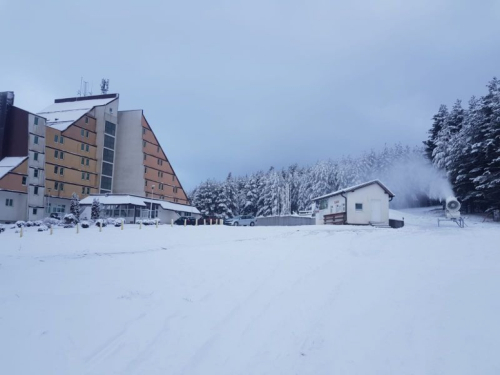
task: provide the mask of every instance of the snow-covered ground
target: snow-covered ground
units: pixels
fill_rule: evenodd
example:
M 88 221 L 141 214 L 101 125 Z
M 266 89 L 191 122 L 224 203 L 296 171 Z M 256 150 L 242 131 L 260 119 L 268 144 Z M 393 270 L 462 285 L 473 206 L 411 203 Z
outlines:
M 402 213 L 407 225 L 399 230 L 349 226 L 263 227 L 148 227 L 126 226 L 123 231 L 115 227 L 82 229 L 78 235 L 74 229 L 57 229 L 52 236 L 29 227 L 22 238 L 11 228 L 0 234 L 0 374 L 148 374 L 254 375 L 259 374 L 500 374 L 500 225 L 471 218 L 467 219 L 468 227 L 461 229 L 451 222 L 437 228 L 435 214 L 421 209 Z

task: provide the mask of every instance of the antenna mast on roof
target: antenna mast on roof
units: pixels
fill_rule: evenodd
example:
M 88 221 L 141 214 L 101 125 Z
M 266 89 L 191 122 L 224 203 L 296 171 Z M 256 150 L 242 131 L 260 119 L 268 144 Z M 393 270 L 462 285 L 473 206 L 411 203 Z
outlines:
M 78 92 L 78 96 L 81 97 L 83 96 L 84 97 L 88 95 L 92 95 L 92 90 L 91 88 L 88 92 L 89 82 L 87 81 L 83 81 L 83 77 L 81 77 L 80 91 L 79 89 Z
M 100 88 L 101 86 L 101 92 L 103 95 L 107 94 L 107 93 L 109 89 L 109 79 L 105 79 L 103 78 L 101 82 Z

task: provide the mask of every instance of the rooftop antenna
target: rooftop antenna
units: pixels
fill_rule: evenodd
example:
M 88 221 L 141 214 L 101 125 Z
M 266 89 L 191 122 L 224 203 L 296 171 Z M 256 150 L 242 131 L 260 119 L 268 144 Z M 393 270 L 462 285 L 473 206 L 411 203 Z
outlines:
M 87 91 L 89 86 L 89 82 L 83 80 L 83 77 L 81 77 L 80 91 L 79 89 L 78 92 L 78 96 L 81 97 L 83 96 L 84 97 L 88 95 L 92 95 L 92 91 L 90 88 L 90 91 Z
M 104 77 L 101 81 L 101 86 L 100 84 L 101 90 L 101 92 L 103 95 L 107 94 L 107 93 L 109 89 L 109 79 L 104 79 Z

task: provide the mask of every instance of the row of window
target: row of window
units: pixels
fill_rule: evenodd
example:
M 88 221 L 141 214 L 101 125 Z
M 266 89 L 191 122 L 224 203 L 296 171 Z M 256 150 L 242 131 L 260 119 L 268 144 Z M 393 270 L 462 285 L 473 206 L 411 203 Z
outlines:
M 159 178 L 163 178 L 164 174 L 165 173 L 161 171 L 157 171 L 158 176 Z M 144 173 L 147 174 L 148 168 L 149 167 L 144 167 Z M 172 175 L 172 181 L 175 182 L 175 175 Z
M 82 194 L 90 194 L 90 187 L 82 187 Z
M 159 183 L 158 186 L 159 190 L 164 190 L 164 185 L 163 183 Z M 178 187 L 173 187 L 173 192 L 176 193 L 178 192 Z M 148 180 L 145 180 L 145 187 L 149 186 L 148 185 Z M 154 184 L 150 186 L 152 186 L 153 189 L 155 186 Z
M 57 143 L 64 144 L 64 137 L 62 135 L 60 136 L 56 134 L 55 136 L 54 134 L 54 142 Z
M 81 136 L 84 137 L 89 138 L 89 131 L 82 128 L 81 131 Z M 86 118 L 86 123 L 88 122 L 88 118 Z
M 147 144 L 147 143 L 144 139 L 143 141 L 143 148 L 145 148 Z M 160 146 L 157 146 L 157 153 L 160 153 Z
M 64 153 L 63 151 L 55 150 L 54 151 L 54 157 L 55 159 L 59 159 L 64 160 Z
M 82 180 L 86 180 L 89 181 L 90 179 L 90 173 L 82 172 L 81 177 Z
M 163 165 L 163 161 L 165 160 L 158 158 L 157 159 L 157 165 L 161 166 Z M 147 154 L 144 153 L 143 155 L 143 159 L 144 161 L 147 160 Z
M 90 151 L 89 146 L 89 144 L 87 144 L 81 143 L 81 151 L 89 152 Z
M 56 182 L 58 181 L 54 182 L 54 190 L 57 191 L 64 191 L 64 183 L 60 182 Z
M 34 178 L 38 178 L 39 176 L 39 170 L 37 169 L 33 169 L 33 176 Z M 22 179 L 22 185 L 26 185 L 27 183 L 27 176 L 23 176 Z
M 64 175 L 64 167 L 54 166 L 54 174 L 58 174 L 62 176 Z
M 88 158 L 86 158 L 82 157 L 81 160 L 81 165 L 84 165 L 89 166 L 90 159 Z

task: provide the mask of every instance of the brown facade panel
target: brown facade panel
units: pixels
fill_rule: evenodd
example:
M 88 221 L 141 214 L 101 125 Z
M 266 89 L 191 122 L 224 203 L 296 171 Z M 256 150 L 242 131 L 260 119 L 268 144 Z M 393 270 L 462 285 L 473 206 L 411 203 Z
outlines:
M 27 178 L 28 168 L 28 160 L 26 160 L 4 176 L 0 180 L 0 189 L 10 190 L 24 192 L 28 192 L 27 185 L 23 185 L 23 177 Z
M 90 131 L 80 127 L 75 126 L 71 126 L 66 130 L 63 133 L 64 136 L 78 142 L 81 142 L 95 146 L 96 146 L 96 133 Z
M 61 182 L 57 181 L 53 181 L 47 178 L 46 181 L 46 188 L 47 194 L 50 188 L 50 196 L 53 197 L 67 198 L 71 198 L 72 194 L 74 193 L 78 194 L 80 198 L 86 197 L 87 195 L 86 193 L 82 193 L 82 188 L 86 187 L 85 188 L 85 192 L 87 187 L 84 185 L 68 182 L 63 182 L 63 190 L 60 190 L 60 186 Z M 90 188 L 90 194 L 97 194 L 99 189 L 94 188 Z M 58 185 L 58 190 L 56 190 L 56 182 Z
M 29 113 L 19 108 L 11 106 L 6 121 L 6 126 L 4 135 L 5 139 L 3 140 L 4 144 L 3 155 L 0 155 L 0 159 L 4 157 L 13 157 L 28 156 L 29 124 Z
M 55 129 L 51 128 L 47 128 L 46 135 L 46 147 L 51 148 L 57 149 L 62 151 L 80 155 L 84 157 L 96 159 L 97 147 L 93 144 L 89 144 L 87 138 L 81 141 L 77 141 L 73 139 L 66 136 L 66 133 L 69 129 L 62 133 Z M 79 128 L 74 127 L 70 127 L 79 131 Z M 63 143 L 61 143 L 61 136 L 63 140 Z M 50 152 L 48 148 L 46 154 Z

